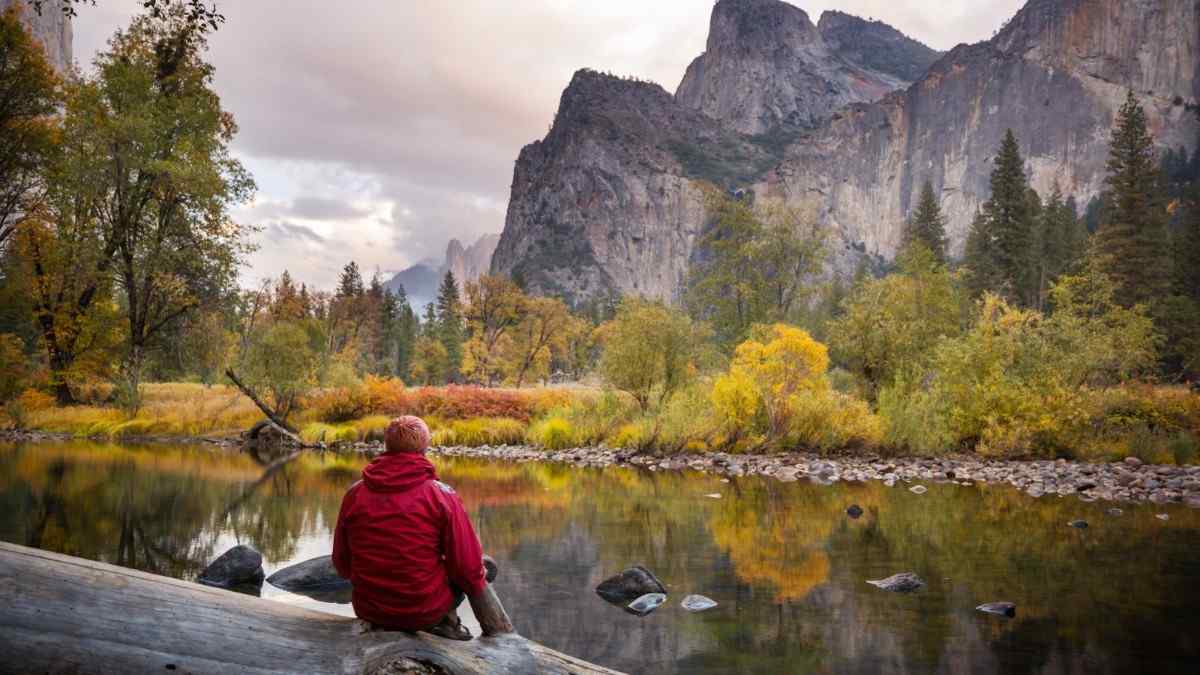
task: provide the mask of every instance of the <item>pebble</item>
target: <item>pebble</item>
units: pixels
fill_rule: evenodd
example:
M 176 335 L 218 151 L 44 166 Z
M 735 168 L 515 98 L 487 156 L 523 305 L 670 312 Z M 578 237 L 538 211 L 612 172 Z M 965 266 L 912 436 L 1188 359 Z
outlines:
M 681 605 L 684 609 L 690 612 L 699 612 L 719 606 L 717 602 L 705 596 L 693 594 L 687 596 L 682 600 Z
M 1016 606 L 1014 603 L 1001 601 L 982 604 L 975 609 L 982 612 L 1011 618 L 1015 616 L 1016 610 Z
M 1160 520 L 1165 521 L 1169 520 L 1169 515 L 1165 513 L 1160 513 L 1155 515 L 1155 517 Z
M 852 518 L 855 519 L 859 518 L 863 513 L 863 510 L 858 504 L 853 504 L 846 509 L 847 515 Z
M 1068 523 L 1069 526 L 1074 528 L 1081 529 L 1085 529 L 1089 527 L 1088 523 L 1084 520 L 1073 520 Z
M 922 485 L 916 485 L 909 488 L 909 491 L 915 494 L 919 495 L 923 494 L 927 492 L 927 488 Z

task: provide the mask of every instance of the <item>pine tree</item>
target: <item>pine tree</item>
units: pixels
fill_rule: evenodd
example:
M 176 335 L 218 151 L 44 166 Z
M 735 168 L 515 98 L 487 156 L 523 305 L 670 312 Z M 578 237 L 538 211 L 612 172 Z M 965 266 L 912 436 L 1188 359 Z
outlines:
M 978 211 L 971 224 L 966 242 L 963 263 L 967 270 L 966 279 L 967 286 L 973 296 L 978 297 L 986 291 L 996 289 L 1000 284 L 1000 273 L 996 265 L 996 255 L 994 249 L 994 242 L 987 217 L 982 211 Z
M 906 248 L 915 241 L 920 241 L 932 251 L 939 262 L 946 263 L 947 238 L 945 232 L 945 221 L 940 209 L 940 205 L 935 195 L 930 181 L 925 181 L 916 208 L 905 223 L 902 243 L 902 247 Z
M 411 366 L 414 347 L 419 334 L 419 322 L 409 302 L 406 291 L 403 285 L 398 285 L 395 295 L 395 302 L 397 306 L 397 313 L 395 337 L 395 375 L 407 383 L 411 376 Z
M 355 261 L 351 261 L 344 267 L 339 279 L 337 294 L 338 298 L 350 298 L 359 297 L 364 294 L 364 286 L 361 274 Z
M 1049 199 L 1041 211 L 1037 229 L 1038 233 L 1037 268 L 1039 293 L 1037 307 L 1043 308 L 1048 290 L 1059 277 L 1072 269 L 1085 250 L 1088 235 L 1085 226 L 1076 213 L 1074 199 L 1064 201 L 1059 183 L 1055 182 Z
M 448 269 L 439 288 L 437 303 L 438 338 L 446 350 L 449 362 L 446 375 L 450 381 L 457 382 L 460 376 L 463 351 L 464 331 L 461 303 L 457 281 L 452 273 Z
M 1147 128 L 1144 112 L 1131 91 L 1120 111 L 1112 136 L 1105 183 L 1105 210 L 1097 235 L 1095 251 L 1102 268 L 1117 284 L 1116 300 L 1126 307 L 1141 303 L 1150 304 L 1166 296 L 1170 288 L 1170 259 L 1167 248 L 1166 209 L 1162 197 L 1159 171 L 1151 136 Z
M 986 224 L 990 234 L 993 265 L 997 273 L 997 286 L 992 289 L 1014 302 L 1026 305 L 1034 304 L 1036 293 L 1036 281 L 1032 257 L 1034 246 L 1034 223 L 1032 202 L 1017 139 L 1009 128 L 1002 143 L 990 181 L 991 197 L 983 208 Z

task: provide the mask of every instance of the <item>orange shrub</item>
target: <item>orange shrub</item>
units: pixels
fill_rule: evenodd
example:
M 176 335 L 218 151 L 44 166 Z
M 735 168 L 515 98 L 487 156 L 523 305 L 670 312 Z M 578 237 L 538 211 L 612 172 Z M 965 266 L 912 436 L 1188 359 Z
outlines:
M 392 413 L 398 411 L 404 402 L 405 386 L 403 382 L 395 378 L 367 375 L 364 379 L 362 387 L 365 391 L 365 395 L 370 412 L 377 413 Z
M 532 414 L 529 398 L 518 391 L 509 389 L 493 389 L 476 386 L 451 385 L 444 387 L 424 387 L 406 391 L 404 409 L 395 411 L 399 414 L 411 414 L 421 416 L 431 415 L 450 420 L 486 417 L 505 417 L 527 422 Z

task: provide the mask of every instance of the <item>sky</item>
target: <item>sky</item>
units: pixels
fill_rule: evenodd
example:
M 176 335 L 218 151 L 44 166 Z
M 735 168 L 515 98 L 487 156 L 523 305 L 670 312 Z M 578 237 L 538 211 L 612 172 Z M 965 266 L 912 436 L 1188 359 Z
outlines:
M 320 288 L 332 288 L 343 264 L 354 259 L 368 276 L 377 271 L 385 278 L 421 260 L 441 260 L 450 237 L 469 244 L 483 234 L 502 231 L 514 163 L 521 147 L 546 135 L 562 91 L 575 70 L 584 67 L 652 80 L 673 92 L 689 62 L 704 50 L 712 0 L 302 0 L 215 0 L 227 21 L 211 39 L 209 57 L 216 67 L 215 88 L 241 128 L 232 149 L 258 181 L 256 198 L 233 212 L 238 221 L 261 228 L 241 283 L 250 287 L 287 269 L 295 279 Z M 883 21 L 939 50 L 988 38 L 1025 0 L 794 0 L 815 22 L 823 10 L 834 9 Z M 141 0 L 98 0 L 96 8 L 81 5 L 74 25 L 76 62 L 85 70 L 110 36 L 140 9 Z

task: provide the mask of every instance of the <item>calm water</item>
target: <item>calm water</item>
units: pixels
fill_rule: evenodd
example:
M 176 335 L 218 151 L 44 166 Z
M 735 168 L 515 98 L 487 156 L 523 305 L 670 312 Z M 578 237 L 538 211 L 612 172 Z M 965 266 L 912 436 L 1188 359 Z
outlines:
M 704 475 L 651 473 L 619 468 L 600 470 L 447 459 L 437 461 L 443 478 L 462 494 L 487 550 L 503 565 L 496 588 L 522 634 L 560 650 L 608 666 L 636 673 L 939 672 L 1195 672 L 1200 652 L 1200 513 L 1179 507 L 1127 506 L 1119 518 L 1104 514 L 1109 505 L 1054 498 L 1035 501 L 1008 489 L 932 485 L 925 496 L 877 484 L 822 486 L 742 478 L 728 484 Z M 269 571 L 330 551 L 332 525 L 345 488 L 357 478 L 362 461 L 308 455 L 261 482 L 262 465 L 247 455 L 192 448 L 62 443 L 0 447 L 0 539 L 192 580 L 208 561 L 238 541 L 263 551 Z M 603 602 L 592 590 L 601 579 L 631 564 L 645 564 L 669 586 L 669 603 L 643 619 Z M 909 596 L 886 593 L 864 582 L 900 571 L 915 571 L 928 581 L 927 589 Z M 350 615 L 349 605 L 322 603 L 264 586 L 264 597 Z M 721 606 L 701 614 L 687 614 L 677 604 L 689 592 L 709 595 Z M 1019 604 L 1015 620 L 982 615 L 972 608 L 999 599 Z M 866 510 L 858 521 L 843 515 L 851 502 Z M 1086 531 L 1065 526 L 1076 517 L 1092 522 Z

